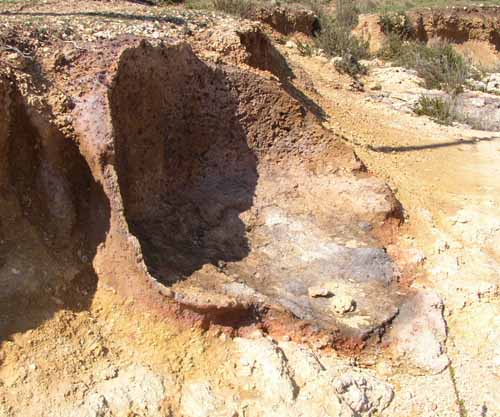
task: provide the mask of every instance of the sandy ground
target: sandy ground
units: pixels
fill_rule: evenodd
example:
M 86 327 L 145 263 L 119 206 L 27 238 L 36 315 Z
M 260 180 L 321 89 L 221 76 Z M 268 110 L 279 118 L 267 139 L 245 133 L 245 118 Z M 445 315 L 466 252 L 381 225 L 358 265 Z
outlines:
M 385 179 L 391 186 L 404 207 L 406 219 L 405 235 L 424 262 L 425 273 L 417 279 L 414 285 L 436 289 L 445 301 L 446 314 L 449 334 L 447 349 L 452 361 L 452 367 L 459 399 L 464 409 L 474 416 L 494 416 L 500 413 L 497 387 L 499 374 L 499 351 L 494 345 L 498 343 L 500 304 L 498 298 L 500 259 L 497 243 L 500 236 L 500 134 L 496 132 L 484 132 L 461 128 L 440 126 L 430 120 L 399 112 L 388 106 L 374 103 L 366 99 L 369 93 L 355 93 L 346 89 L 341 78 L 323 58 L 307 58 L 288 52 L 291 62 L 305 70 L 319 94 L 318 100 L 328 115 L 327 125 L 333 130 L 341 132 L 370 170 Z M 369 76 L 364 83 L 370 84 Z

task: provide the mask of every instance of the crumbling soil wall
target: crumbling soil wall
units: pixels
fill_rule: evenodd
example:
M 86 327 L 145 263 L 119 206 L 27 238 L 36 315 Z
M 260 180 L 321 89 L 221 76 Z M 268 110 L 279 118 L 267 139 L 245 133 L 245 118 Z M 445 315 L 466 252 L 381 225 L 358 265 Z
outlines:
M 500 51 L 500 7 L 459 7 L 439 10 L 420 11 L 412 13 L 410 16 L 414 22 L 415 30 L 417 39 L 426 42 L 430 39 L 435 37 L 447 40 L 453 43 L 461 44 L 473 40 L 489 43 L 495 48 L 497 52 Z
M 0 296 L 9 298 L 16 294 L 56 288 L 82 274 L 93 274 L 90 262 L 95 254 L 97 245 L 102 241 L 109 215 L 103 193 L 93 179 L 89 169 L 76 144 L 65 137 L 40 114 L 31 113 L 21 94 L 17 89 L 14 80 L 4 76 L 0 81 L 1 112 L 0 127 L 0 186 L 2 193 L 0 204 L 0 261 L 2 290 Z
M 260 69 L 264 71 L 269 71 L 277 77 L 283 80 L 293 77 L 293 75 L 286 61 L 283 57 L 272 44 L 270 40 L 266 35 L 256 28 L 255 29 L 238 32 L 239 39 L 246 53 L 245 63 L 252 67 Z
M 223 69 L 212 69 L 193 55 L 185 46 L 162 51 L 150 48 L 129 49 L 123 53 L 110 97 L 112 119 L 114 127 L 118 177 L 123 198 L 126 217 L 132 233 L 139 237 L 150 271 L 171 283 L 179 280 L 179 274 L 186 277 L 206 263 L 241 259 L 248 254 L 244 225 L 238 218 L 238 214 L 251 206 L 257 178 L 256 161 L 237 115 L 237 94 Z
M 434 38 L 440 38 L 459 45 L 473 43 L 473 48 L 480 44 L 482 49 L 489 49 L 488 54 L 494 58 L 482 57 L 488 61 L 499 60 L 500 44 L 500 7 L 486 7 L 472 6 L 470 7 L 451 7 L 444 9 L 425 9 L 407 13 L 413 25 L 415 39 L 426 42 Z M 383 46 L 387 39 L 387 34 L 383 33 L 382 29 L 379 23 L 379 14 L 361 15 L 358 25 L 353 32 L 369 42 L 371 52 L 375 53 Z
M 250 12 L 250 18 L 260 21 L 267 24 L 277 31 L 285 35 L 288 35 L 295 32 L 300 32 L 310 36 L 319 30 L 319 22 L 318 18 L 313 12 L 298 5 L 289 5 L 286 7 L 274 6 L 258 7 L 254 10 Z

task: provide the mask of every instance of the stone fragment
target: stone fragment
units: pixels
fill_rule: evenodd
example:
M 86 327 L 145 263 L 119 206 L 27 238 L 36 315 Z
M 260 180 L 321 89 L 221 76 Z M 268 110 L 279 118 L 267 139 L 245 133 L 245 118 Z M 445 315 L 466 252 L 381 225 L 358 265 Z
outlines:
M 330 63 L 334 65 L 341 61 L 342 61 L 342 57 L 338 56 L 337 56 L 330 58 Z
M 486 91 L 490 93 L 499 94 L 500 94 L 500 73 L 494 73 L 489 76 L 486 81 Z
M 238 415 L 234 408 L 234 404 L 226 400 L 216 393 L 214 391 L 211 385 L 205 381 L 193 381 L 185 384 L 182 391 L 181 402 L 180 404 L 182 415 L 188 417 L 210 417 L 214 416 L 225 417 L 233 417 Z
M 342 400 L 343 403 L 346 403 L 356 416 L 370 416 L 377 412 L 383 411 L 390 403 L 394 396 L 394 390 L 390 385 L 366 373 L 349 370 L 337 378 L 333 383 L 335 391 Z
M 315 287 L 309 287 L 308 289 L 308 293 L 309 297 L 313 298 L 324 297 L 329 297 L 333 295 L 333 294 L 328 288 L 317 286 L 313 286 Z
M 444 305 L 441 299 L 435 292 L 428 290 L 419 290 L 409 297 L 401 307 L 399 314 L 393 323 L 392 330 L 389 337 L 397 354 L 404 360 L 407 365 L 423 372 L 435 374 L 444 370 L 450 363 L 444 349 L 447 335 L 445 322 L 443 316 Z
M 291 376 L 284 353 L 276 344 L 267 339 L 263 338 L 252 340 L 241 338 L 235 338 L 235 342 L 240 355 L 240 366 L 239 371 L 242 378 L 247 378 L 261 388 L 263 397 L 270 401 L 278 401 L 288 403 L 294 400 L 298 392 L 298 388 Z
M 334 312 L 338 314 L 345 314 L 354 311 L 356 306 L 355 302 L 353 298 L 347 295 L 336 295 L 331 302 L 331 306 Z
M 138 366 L 131 366 L 119 373 L 116 377 L 106 380 L 99 384 L 95 385 L 91 391 L 87 394 L 82 404 L 77 408 L 68 413 L 72 417 L 103 417 L 111 415 L 140 415 L 144 417 L 160 417 L 165 415 L 161 410 L 161 405 L 165 397 L 166 392 L 162 378 L 146 367 Z M 62 413 L 58 415 L 66 415 L 68 414 Z

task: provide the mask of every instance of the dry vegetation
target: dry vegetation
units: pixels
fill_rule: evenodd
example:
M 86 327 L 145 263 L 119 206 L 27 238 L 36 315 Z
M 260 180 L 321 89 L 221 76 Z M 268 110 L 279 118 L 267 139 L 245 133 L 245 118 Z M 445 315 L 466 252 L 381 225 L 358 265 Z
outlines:
M 391 61 L 396 65 L 416 70 L 419 76 L 423 78 L 426 87 L 430 89 L 442 89 L 452 94 L 457 94 L 463 91 L 463 87 L 472 72 L 470 66 L 460 54 L 447 42 L 439 41 L 427 45 L 416 41 L 407 41 L 396 35 L 391 35 L 386 46 L 380 53 L 381 57 Z
M 315 40 L 317 46 L 323 50 L 329 56 L 338 56 L 342 59 L 336 62 L 336 68 L 341 72 L 346 73 L 354 77 L 367 72 L 366 67 L 360 64 L 359 60 L 369 57 L 368 47 L 367 43 L 352 35 L 351 31 L 357 25 L 359 10 L 355 3 L 344 0 L 337 2 L 337 7 L 334 15 L 329 15 L 320 12 L 319 16 L 321 29 Z
M 416 8 L 431 7 L 440 8 L 454 6 L 470 6 L 473 4 L 496 5 L 500 5 L 500 0 L 489 0 L 477 2 L 472 2 L 468 0 L 358 0 L 359 7 L 361 12 L 366 13 L 401 12 Z

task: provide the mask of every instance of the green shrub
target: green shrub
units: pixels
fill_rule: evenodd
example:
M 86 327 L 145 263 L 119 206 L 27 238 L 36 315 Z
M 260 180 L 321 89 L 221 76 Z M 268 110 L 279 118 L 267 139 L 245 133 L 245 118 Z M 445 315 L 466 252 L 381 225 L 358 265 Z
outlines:
M 382 14 L 379 18 L 379 23 L 383 32 L 388 35 L 394 35 L 401 39 L 406 40 L 410 39 L 414 37 L 414 29 L 410 19 L 405 13 L 399 12 L 394 12 L 390 13 L 386 13 Z
M 358 59 L 357 59 L 350 54 L 346 52 L 341 58 L 341 59 L 335 62 L 335 67 L 338 71 L 342 73 L 346 73 L 355 78 L 360 75 L 364 75 L 367 74 L 367 67 L 361 64 Z
M 453 49 L 451 45 L 442 41 L 429 45 L 423 43 L 411 41 L 405 41 L 394 35 L 389 37 L 389 39 L 385 47 L 381 50 L 379 54 L 382 58 L 393 61 L 393 64 L 416 70 L 418 75 L 424 79 L 426 88 L 433 88 L 442 89 L 453 94 L 457 94 L 463 91 L 463 86 L 469 77 L 471 72 L 470 67 L 463 57 Z
M 437 97 L 433 97 L 421 96 L 415 106 L 414 109 L 415 114 L 422 116 L 427 116 L 436 122 L 441 124 L 448 125 L 452 124 L 453 121 L 457 120 L 457 115 L 454 108 L 453 102 L 448 99 L 445 99 Z
M 400 60 L 404 55 L 407 51 L 405 49 L 409 43 L 404 41 L 396 35 L 390 34 L 385 41 L 382 47 L 377 54 L 378 57 L 387 60 Z
M 336 12 L 334 16 L 329 16 L 322 13 L 319 14 L 320 30 L 315 39 L 317 47 L 322 49 L 329 56 L 340 56 L 342 59 L 335 63 L 335 67 L 341 72 L 346 73 L 354 77 L 367 72 L 366 67 L 360 64 L 358 60 L 369 57 L 368 48 L 368 42 L 359 39 L 352 34 L 352 29 L 357 25 L 359 12 L 355 2 L 346 0 L 337 0 L 336 7 Z
M 252 0 L 212 0 L 212 2 L 214 9 L 221 11 L 225 13 L 245 18 L 250 16 L 253 9 L 253 4 Z
M 325 51 L 328 55 L 335 56 L 342 56 L 347 53 L 351 54 L 356 59 L 362 59 L 368 56 L 368 43 L 360 40 L 351 34 L 351 30 L 344 26 L 339 24 L 334 17 L 322 17 L 320 20 L 321 29 L 319 34 L 316 38 L 317 46 Z

